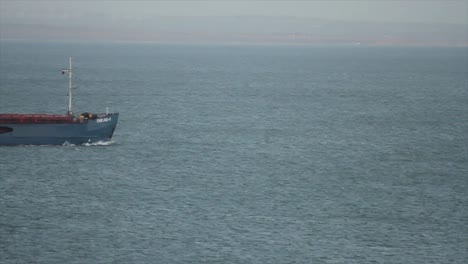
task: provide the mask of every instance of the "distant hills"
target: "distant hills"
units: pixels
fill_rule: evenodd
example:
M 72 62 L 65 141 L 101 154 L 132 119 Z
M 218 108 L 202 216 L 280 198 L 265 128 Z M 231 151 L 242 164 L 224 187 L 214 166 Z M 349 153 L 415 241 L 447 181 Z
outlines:
M 0 39 L 55 40 L 124 41 L 141 42 L 213 43 L 250 44 L 303 44 L 372 45 L 463 46 L 468 46 L 468 24 L 440 24 L 385 22 L 348 21 L 287 17 L 240 16 L 224 17 L 194 17 L 158 16 L 156 17 L 145 17 L 138 19 L 130 19 L 120 18 L 112 20 L 91 19 L 84 21 L 65 21 L 34 23 L 23 21 L 4 22 L 0 24 Z

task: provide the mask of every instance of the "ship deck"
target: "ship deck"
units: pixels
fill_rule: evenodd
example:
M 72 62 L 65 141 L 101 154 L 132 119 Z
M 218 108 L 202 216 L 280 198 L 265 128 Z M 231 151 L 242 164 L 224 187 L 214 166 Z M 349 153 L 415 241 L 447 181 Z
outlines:
M 80 123 L 80 120 L 72 116 L 64 115 L 37 114 L 0 114 L 0 124 L 49 124 L 72 123 Z

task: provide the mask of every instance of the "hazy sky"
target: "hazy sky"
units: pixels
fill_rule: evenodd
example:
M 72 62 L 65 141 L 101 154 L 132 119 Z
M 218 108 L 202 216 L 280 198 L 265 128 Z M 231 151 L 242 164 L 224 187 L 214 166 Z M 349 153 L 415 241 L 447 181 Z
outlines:
M 215 1 L 181 0 L 166 1 L 152 0 L 141 1 L 115 0 L 52 0 L 0 0 L 0 38 L 43 39 L 63 39 L 76 37 L 80 39 L 99 39 L 149 41 L 153 40 L 178 39 L 184 41 L 193 38 L 199 39 L 207 38 L 234 41 L 245 34 L 256 34 L 267 40 L 276 41 L 279 35 L 296 34 L 307 35 L 308 41 L 320 41 L 327 40 L 353 42 L 369 41 L 374 42 L 382 41 L 419 42 L 429 41 L 457 45 L 468 43 L 468 0 L 375 0 L 371 1 L 341 0 L 322 1 L 318 0 L 289 1 L 277 0 L 264 1 L 222 0 Z
M 468 0 L 388 0 L 358 1 L 350 0 L 340 1 L 336 0 L 332 1 L 305 0 L 301 1 L 282 1 L 278 0 L 262 1 L 244 1 L 240 0 L 234 1 L 225 0 L 199 1 L 167 1 L 149 0 L 145 1 L 105 0 L 54 1 L 38 0 L 0 0 L 0 11 L 4 21 L 25 19 L 29 21 L 52 21 L 56 18 L 79 18 L 86 19 L 87 15 L 99 14 L 108 17 L 131 19 L 137 19 L 150 16 L 289 16 L 349 20 L 413 22 L 446 23 L 466 24 L 468 13 Z

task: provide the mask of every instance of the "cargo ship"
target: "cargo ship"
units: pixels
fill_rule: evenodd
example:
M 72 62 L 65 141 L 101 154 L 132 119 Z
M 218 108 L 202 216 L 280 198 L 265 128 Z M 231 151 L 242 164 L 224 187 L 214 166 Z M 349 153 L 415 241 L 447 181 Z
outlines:
M 99 114 L 85 112 L 78 114 L 72 113 L 72 56 L 69 59 L 69 68 L 62 69 L 62 74 L 68 73 L 69 84 L 68 95 L 68 109 L 67 113 L 63 115 L 41 114 L 0 114 L 0 145 L 69 145 L 67 144 L 80 145 L 90 143 L 103 142 L 110 141 L 114 132 L 118 121 L 119 113 L 97 113 Z

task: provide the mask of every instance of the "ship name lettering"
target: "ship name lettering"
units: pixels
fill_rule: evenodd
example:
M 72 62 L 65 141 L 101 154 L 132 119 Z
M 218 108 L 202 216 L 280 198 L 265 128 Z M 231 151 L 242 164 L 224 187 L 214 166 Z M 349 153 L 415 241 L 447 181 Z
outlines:
M 108 118 L 102 118 L 96 119 L 96 122 L 99 123 L 107 122 L 111 121 L 111 117 L 106 117 Z

